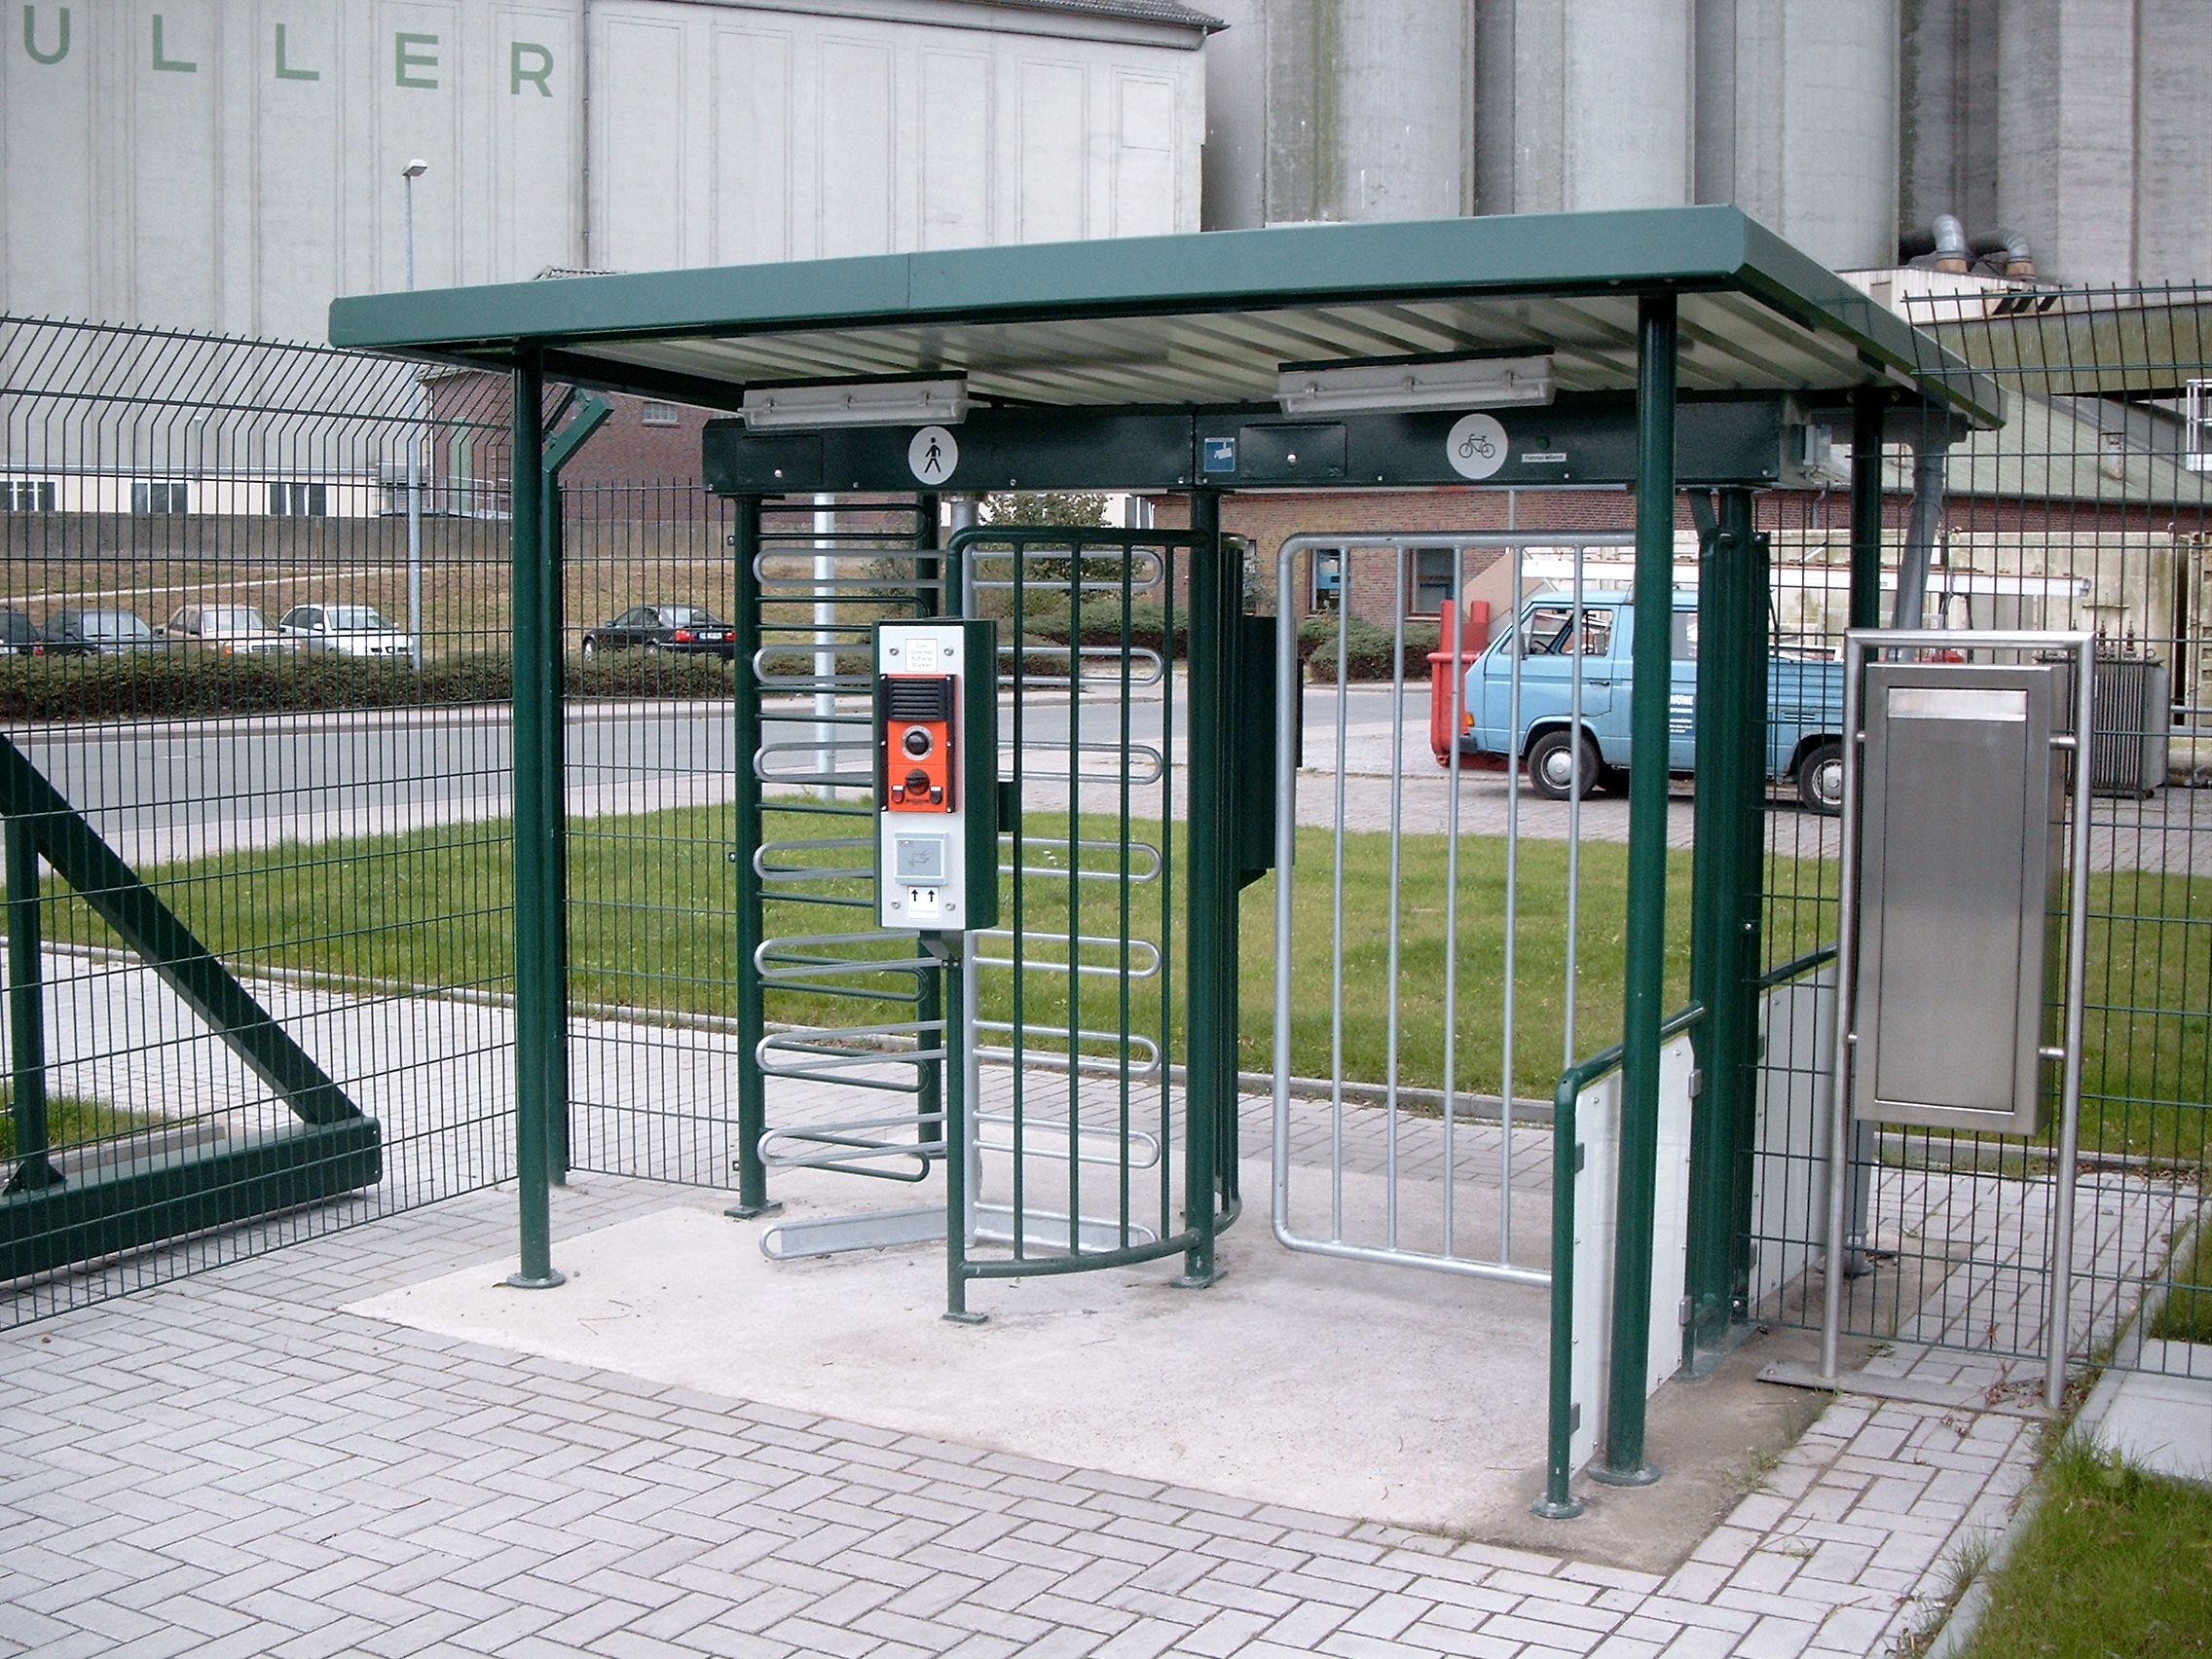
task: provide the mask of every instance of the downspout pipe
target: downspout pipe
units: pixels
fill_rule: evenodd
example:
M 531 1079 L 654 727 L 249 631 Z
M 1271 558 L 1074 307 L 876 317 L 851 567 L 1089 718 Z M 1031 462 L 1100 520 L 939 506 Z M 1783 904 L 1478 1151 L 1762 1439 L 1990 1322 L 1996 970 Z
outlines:
M 1930 225 L 1901 234 L 1899 244 L 1899 263 L 1910 263 L 1913 259 L 1935 255 L 1936 270 L 1963 274 L 1970 270 L 1972 255 L 1963 222 L 1956 216 L 1948 213 L 1936 216 Z
M 1917 629 L 1924 626 L 1928 572 L 1941 535 L 1945 509 L 1945 491 L 1949 434 L 1940 424 L 1934 424 L 1914 440 L 1913 488 L 1905 540 L 1900 556 L 1891 628 Z

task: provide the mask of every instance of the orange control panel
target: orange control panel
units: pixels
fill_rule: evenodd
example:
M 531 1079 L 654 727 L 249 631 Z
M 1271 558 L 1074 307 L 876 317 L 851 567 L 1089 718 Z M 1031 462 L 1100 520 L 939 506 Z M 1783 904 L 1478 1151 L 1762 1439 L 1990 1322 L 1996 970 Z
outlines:
M 880 694 L 885 716 L 879 769 L 883 809 L 891 812 L 946 814 L 958 810 L 954 795 L 954 759 L 955 680 L 948 676 L 921 675 L 884 675 Z

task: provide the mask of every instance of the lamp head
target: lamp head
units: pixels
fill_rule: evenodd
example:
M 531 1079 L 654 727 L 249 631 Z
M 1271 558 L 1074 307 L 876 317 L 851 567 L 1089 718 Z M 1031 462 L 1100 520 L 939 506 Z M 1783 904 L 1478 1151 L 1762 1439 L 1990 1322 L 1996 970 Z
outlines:
M 420 177 L 426 172 L 428 165 L 426 161 L 420 159 L 411 159 L 403 169 L 402 177 L 409 180 Z

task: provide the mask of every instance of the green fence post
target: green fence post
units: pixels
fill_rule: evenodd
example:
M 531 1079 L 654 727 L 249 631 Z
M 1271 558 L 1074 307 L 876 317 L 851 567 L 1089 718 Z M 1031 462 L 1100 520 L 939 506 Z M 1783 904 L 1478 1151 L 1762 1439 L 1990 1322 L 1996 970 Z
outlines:
M 941 1126 L 934 1128 L 927 1119 L 942 1113 L 946 1094 L 944 1044 L 926 1027 L 943 1018 L 945 1004 L 944 969 L 927 947 L 917 944 L 917 955 L 933 965 L 918 972 L 915 1020 L 924 1028 L 917 1033 L 917 1049 L 925 1054 L 936 1051 L 940 1061 L 934 1068 L 925 1061 L 917 1069 L 917 1109 L 923 1120 L 916 1139 L 924 1146 L 941 1143 Z M 916 596 L 918 612 L 925 617 L 958 612 L 958 605 L 947 605 L 943 589 L 936 585 L 949 567 L 943 559 L 918 558 L 916 562 Z M 917 496 L 916 550 L 923 554 L 940 549 L 940 498 L 932 492 Z M 986 682 L 995 682 L 995 672 L 986 676 Z
M 558 1029 L 547 1050 L 548 1145 L 549 1180 L 563 1186 L 571 1165 L 567 1015 L 569 1007 L 568 838 L 566 816 L 565 645 L 565 547 L 564 501 L 556 466 L 547 466 L 542 491 L 545 554 L 545 629 L 551 678 L 551 718 L 544 723 L 547 754 L 544 762 L 553 793 L 550 814 L 550 877 L 547 887 L 547 936 L 551 951 L 549 975 Z
M 1738 1170 L 1754 1080 L 1760 826 L 1765 775 L 1766 604 L 1764 570 L 1751 530 L 1751 499 L 1747 490 L 1723 490 L 1718 527 L 1703 549 L 1699 608 L 1691 998 L 1708 1011 L 1695 1035 L 1702 1082 L 1693 1103 L 1686 1282 L 1691 1316 L 1683 1334 L 1682 1363 L 1687 1369 L 1725 1347 L 1735 1302 L 1739 1235 L 1749 1218 L 1737 1216 Z
M 736 1002 L 739 1037 L 737 1120 L 739 1202 L 725 1213 L 743 1220 L 774 1213 L 781 1205 L 770 1200 L 758 1144 L 765 1129 L 765 1088 L 756 1050 L 765 1034 L 763 990 L 756 956 L 765 939 L 764 897 L 755 859 L 764 835 L 762 785 L 756 768 L 761 733 L 761 700 L 756 658 L 761 646 L 761 592 L 756 564 L 760 546 L 761 500 L 748 496 L 734 501 L 732 540 L 735 566 L 733 692 L 735 805 L 733 859 L 736 874 Z
M 565 1011 L 555 1004 L 558 982 L 552 971 L 555 942 L 547 934 L 547 895 L 554 879 L 552 841 L 560 780 L 546 775 L 552 748 L 544 727 L 549 705 L 558 719 L 560 685 L 547 672 L 542 448 L 542 365 L 536 349 L 518 350 L 515 372 L 510 473 L 512 555 L 512 704 L 511 757 L 513 787 L 516 1173 L 519 1193 L 520 1268 L 506 1282 L 517 1288 L 551 1288 L 565 1281 L 550 1264 L 549 1146 L 553 1073 L 549 1053 L 565 1023 Z
M 46 1088 L 39 858 L 36 829 L 25 817 L 8 816 L 3 828 L 7 903 L 7 959 L 12 1075 L 12 1107 L 18 1166 L 6 1189 L 11 1193 L 36 1191 L 62 1183 L 46 1155 L 51 1144 Z
M 1677 303 L 1671 293 L 1641 299 L 1637 404 L 1636 558 L 1630 783 L 1631 812 L 1624 960 L 1623 1073 L 1605 1457 L 1592 1477 L 1616 1485 L 1646 1485 L 1660 1476 L 1643 1455 L 1657 1154 L 1659 1060 L 1665 981 L 1669 713 L 1671 695 L 1677 369 Z
M 1853 392 L 1853 461 L 1850 501 L 1850 627 L 1860 629 L 1880 627 L 1880 578 L 1883 529 L 1882 456 L 1886 395 L 1880 388 L 1866 387 Z
M 1219 493 L 1201 489 L 1191 494 L 1191 529 L 1204 539 L 1191 549 L 1187 631 L 1187 967 L 1185 1226 L 1195 1236 L 1179 1285 L 1205 1286 L 1216 1279 L 1215 1239 L 1221 1111 L 1235 1112 L 1235 1063 L 1234 955 L 1237 947 L 1237 902 L 1232 812 L 1235 782 L 1231 734 L 1225 729 L 1231 707 L 1235 583 L 1226 568 L 1219 533 Z

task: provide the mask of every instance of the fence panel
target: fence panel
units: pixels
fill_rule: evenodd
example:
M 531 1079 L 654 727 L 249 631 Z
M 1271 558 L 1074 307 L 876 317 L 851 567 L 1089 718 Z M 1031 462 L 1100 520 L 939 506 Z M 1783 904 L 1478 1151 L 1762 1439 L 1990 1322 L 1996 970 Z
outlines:
M 1915 532 L 1913 455 L 1892 433 L 1885 459 L 1883 626 L 2083 629 L 2097 634 L 2086 1056 L 2073 1238 L 2072 1353 L 2124 1366 L 2212 1375 L 2212 1247 L 2205 1231 L 2212 1114 L 2212 645 L 2204 547 L 2212 523 L 2212 436 L 2188 418 L 2212 379 L 2212 288 L 1993 292 L 1907 301 L 1908 315 L 2006 387 L 2008 424 L 1956 442 Z M 2036 1385 L 2051 1274 L 2056 1111 L 2038 1140 L 1865 1124 L 1854 1125 L 1845 1330 L 1895 1347 L 1875 1364 L 2004 1389 Z M 1829 1098 L 1822 1040 L 1833 1007 L 1821 949 L 1835 940 L 1837 824 L 1779 794 L 1770 811 L 1766 896 L 1767 1006 L 1756 1201 L 1745 1297 L 1756 1316 L 1818 1324 L 1822 1298 L 1821 1152 Z M 1848 508 L 1842 492 L 1825 498 L 1774 497 L 1761 509 L 1773 536 L 1774 650 L 1781 659 L 1833 660 L 1848 612 Z
M 506 814 L 506 396 L 503 377 L 421 375 L 412 366 L 325 350 L 128 328 L 0 318 L 0 690 L 7 749 L 10 1109 L 1 1119 L 0 1274 L 13 1284 L 4 1318 L 18 1321 L 497 1181 L 511 1160 L 510 905 Z

